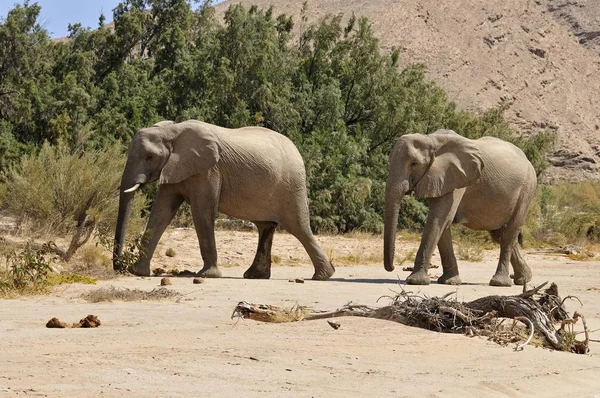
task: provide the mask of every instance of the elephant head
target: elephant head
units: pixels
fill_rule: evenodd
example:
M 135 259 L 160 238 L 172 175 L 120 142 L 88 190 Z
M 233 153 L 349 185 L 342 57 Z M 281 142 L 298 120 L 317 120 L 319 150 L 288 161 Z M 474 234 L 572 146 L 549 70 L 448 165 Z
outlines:
M 384 266 L 387 271 L 394 271 L 393 261 L 395 248 L 395 238 L 400 202 L 403 196 L 411 190 L 419 197 L 428 198 L 440 197 L 456 189 L 466 187 L 476 182 L 480 177 L 483 164 L 479 150 L 474 142 L 461 136 L 450 130 L 439 130 L 429 135 L 415 134 L 405 135 L 399 138 L 390 155 L 390 170 L 386 184 L 385 205 L 384 240 Z
M 196 174 L 208 171 L 219 161 L 219 149 L 216 136 L 206 125 L 196 121 L 188 121 L 180 123 L 175 123 L 171 121 L 162 121 L 149 128 L 145 128 L 138 131 L 132 140 L 128 152 L 126 165 L 121 179 L 119 206 L 113 253 L 113 268 L 120 269 L 118 258 L 122 253 L 125 233 L 134 193 L 142 184 L 159 180 L 161 184 L 174 184 L 182 181 Z

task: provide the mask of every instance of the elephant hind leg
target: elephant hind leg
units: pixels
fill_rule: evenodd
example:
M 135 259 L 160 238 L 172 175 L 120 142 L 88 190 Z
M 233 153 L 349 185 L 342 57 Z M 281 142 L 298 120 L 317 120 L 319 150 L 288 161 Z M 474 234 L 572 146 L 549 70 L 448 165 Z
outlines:
M 511 263 L 513 267 L 514 271 L 514 275 L 513 280 L 516 285 L 524 285 L 532 279 L 532 273 L 524 258 L 521 255 L 517 246 L 518 245 L 514 245 L 511 257 Z
M 292 215 L 288 214 L 285 221 L 282 221 L 281 226 L 298 239 L 304 247 L 309 256 L 314 267 L 315 271 L 312 277 L 313 280 L 327 280 L 335 273 L 335 269 L 324 252 L 318 244 L 310 228 L 308 217 L 308 204 L 296 214 Z
M 516 285 L 523 285 L 530 281 L 532 277 L 532 273 L 524 258 L 522 256 L 516 243 L 513 242 L 511 254 L 510 258 L 510 262 L 512 266 L 514 271 L 513 280 Z M 490 231 L 493 242 L 501 244 L 502 240 L 503 232 L 503 228 L 498 230 Z M 519 238 L 522 232 L 519 231 L 517 235 L 518 240 L 523 238 Z
M 275 222 L 254 222 L 258 229 L 259 235 L 258 245 L 255 257 L 253 262 L 249 269 L 244 272 L 244 278 L 251 279 L 269 279 L 271 272 L 271 251 L 273 238 L 277 225 Z
M 441 277 L 439 277 L 437 282 L 442 284 L 457 285 L 461 284 L 456 258 L 453 250 L 450 225 L 443 232 L 438 243 L 438 251 L 439 249 L 443 269 L 443 273 Z

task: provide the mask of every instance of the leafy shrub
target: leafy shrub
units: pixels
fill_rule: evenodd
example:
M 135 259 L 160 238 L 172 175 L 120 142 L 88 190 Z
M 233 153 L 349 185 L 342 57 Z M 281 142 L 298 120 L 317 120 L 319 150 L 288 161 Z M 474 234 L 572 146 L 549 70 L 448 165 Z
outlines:
M 28 243 L 22 250 L 8 249 L 7 245 L 3 245 L 1 252 L 3 253 L 5 268 L 0 270 L 0 295 L 8 296 L 22 294 L 33 294 L 46 292 L 48 288 L 62 284 L 78 283 L 95 284 L 96 279 L 87 275 L 82 275 L 77 273 L 69 272 L 59 274 L 54 272 L 52 264 L 56 258 L 52 255 L 53 251 L 49 244 L 45 244 L 40 248 L 34 248 L 32 244 Z
M 35 232 L 42 233 L 64 234 L 73 232 L 82 215 L 90 215 L 97 220 L 97 229 L 107 234 L 113 234 L 116 223 L 119 196 L 118 189 L 125 159 L 120 146 L 114 145 L 104 150 L 82 152 L 71 152 L 65 144 L 52 145 L 45 143 L 38 154 L 24 156 L 18 165 L 10 168 L 4 175 L 5 182 L 0 202 L 4 208 L 21 222 L 26 221 L 30 222 Z M 135 200 L 131 220 L 131 229 L 140 229 L 142 223 L 141 212 L 145 202 L 143 195 L 137 194 Z
M 52 272 L 51 259 L 46 259 L 46 255 L 50 251 L 45 247 L 40 250 L 33 249 L 28 245 L 23 251 L 19 252 L 13 250 L 5 254 L 6 269 L 0 273 L 0 292 L 5 294 L 12 291 L 38 290 L 46 286 L 48 275 Z

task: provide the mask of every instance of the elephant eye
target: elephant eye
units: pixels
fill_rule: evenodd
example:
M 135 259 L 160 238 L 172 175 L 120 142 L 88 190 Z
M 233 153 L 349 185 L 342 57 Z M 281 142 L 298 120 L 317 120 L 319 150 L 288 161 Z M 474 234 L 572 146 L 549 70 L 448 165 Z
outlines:
M 146 161 L 151 161 L 153 159 L 153 155 L 147 155 L 146 157 Z
M 415 161 L 411 162 L 410 167 L 414 167 L 417 166 L 417 162 L 413 162 Z

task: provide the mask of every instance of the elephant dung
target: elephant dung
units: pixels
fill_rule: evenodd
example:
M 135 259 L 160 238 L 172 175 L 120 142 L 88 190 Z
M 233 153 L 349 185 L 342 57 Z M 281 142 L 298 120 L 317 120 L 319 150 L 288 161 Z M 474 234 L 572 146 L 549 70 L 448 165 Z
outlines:
M 48 321 L 46 325 L 47 328 L 65 328 L 68 326 L 63 322 L 61 322 L 58 318 L 54 317 Z

